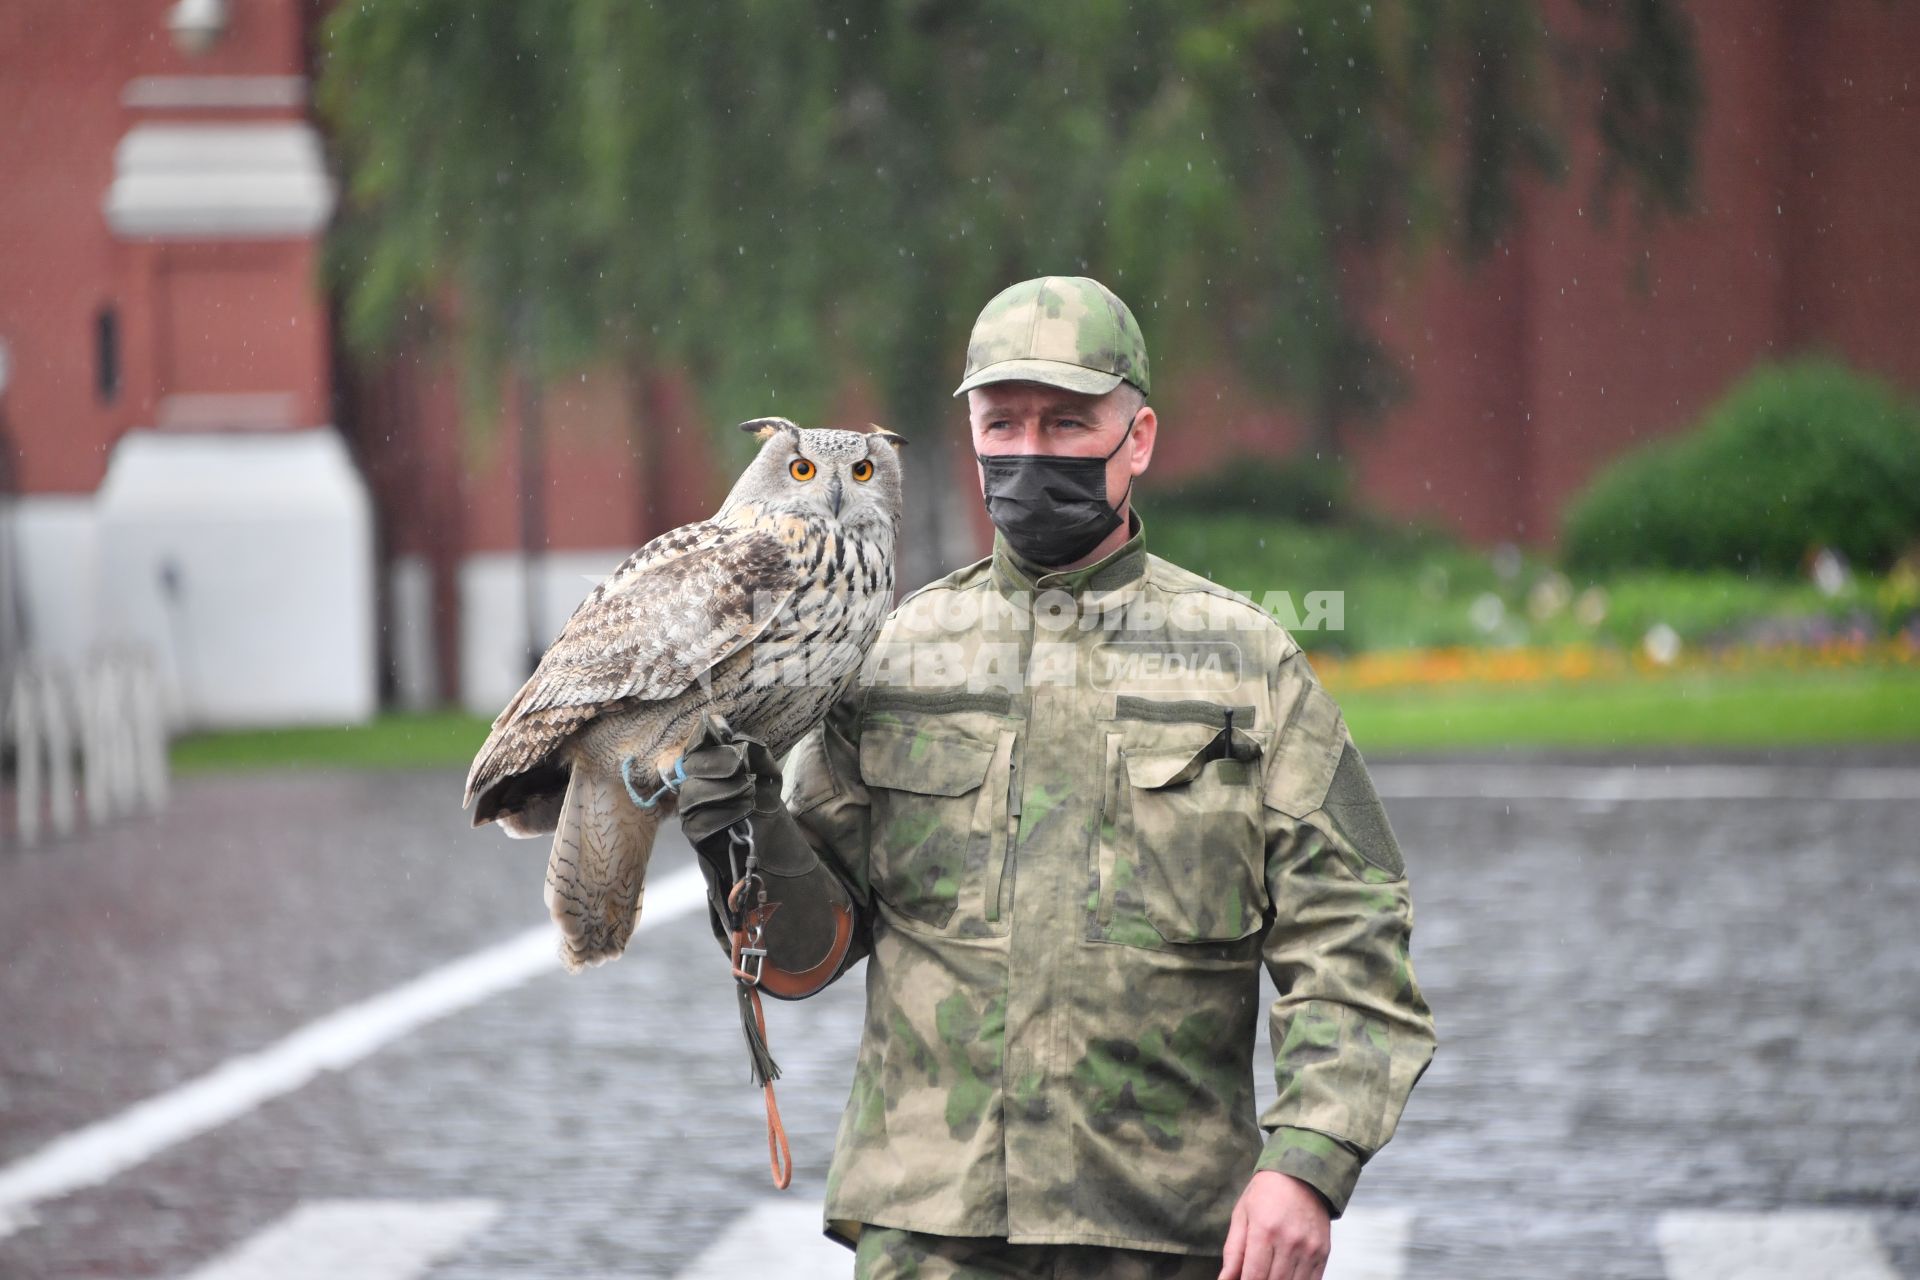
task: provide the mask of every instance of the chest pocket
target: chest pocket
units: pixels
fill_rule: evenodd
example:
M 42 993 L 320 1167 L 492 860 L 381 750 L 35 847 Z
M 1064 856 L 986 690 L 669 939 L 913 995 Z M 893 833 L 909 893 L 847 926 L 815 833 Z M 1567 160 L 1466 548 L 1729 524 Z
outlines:
M 1254 727 L 1255 709 L 1200 702 L 1160 702 L 1122 696 L 1105 735 L 1105 792 L 1097 850 L 1094 935 L 1106 940 L 1149 947 L 1239 940 L 1260 930 L 1267 906 L 1262 786 L 1263 762 L 1271 734 Z
M 870 871 L 872 888 L 896 915 L 915 925 L 972 936 L 1005 933 L 1008 921 L 998 907 L 1007 840 L 1009 768 L 1017 735 L 1004 714 L 1007 700 L 972 694 L 962 706 L 951 698 L 892 691 L 883 702 L 870 701 L 860 736 L 860 770 L 872 801 Z

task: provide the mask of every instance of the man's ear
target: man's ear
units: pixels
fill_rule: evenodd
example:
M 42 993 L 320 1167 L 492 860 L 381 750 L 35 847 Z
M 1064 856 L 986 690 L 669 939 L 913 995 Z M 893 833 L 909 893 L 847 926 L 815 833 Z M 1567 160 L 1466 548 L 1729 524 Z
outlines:
M 894 446 L 897 450 L 907 444 L 907 440 L 899 434 L 870 423 L 868 424 L 871 429 L 867 434 L 879 437 Z
M 1157 416 L 1151 406 L 1143 404 L 1134 423 L 1133 436 L 1134 450 L 1140 466 L 1134 475 L 1142 474 L 1147 470 L 1157 438 Z M 1140 451 L 1144 446 L 1144 456 Z

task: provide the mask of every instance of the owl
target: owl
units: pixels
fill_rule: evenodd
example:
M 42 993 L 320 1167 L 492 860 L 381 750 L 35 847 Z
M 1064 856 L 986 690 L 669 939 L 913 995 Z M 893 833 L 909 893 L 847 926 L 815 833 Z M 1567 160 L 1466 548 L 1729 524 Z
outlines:
M 620 956 L 638 920 L 644 876 L 659 826 L 676 811 L 672 769 L 708 711 L 722 714 L 735 733 L 762 740 L 778 758 L 811 729 L 854 680 L 891 604 L 901 500 L 900 437 L 890 432 L 803 429 L 782 418 L 740 424 L 763 444 L 714 517 L 661 534 L 632 555 L 585 597 L 530 677 L 494 722 L 468 774 L 463 805 L 473 805 L 473 826 L 496 823 L 516 838 L 553 835 L 543 897 L 560 930 L 560 956 L 570 972 Z

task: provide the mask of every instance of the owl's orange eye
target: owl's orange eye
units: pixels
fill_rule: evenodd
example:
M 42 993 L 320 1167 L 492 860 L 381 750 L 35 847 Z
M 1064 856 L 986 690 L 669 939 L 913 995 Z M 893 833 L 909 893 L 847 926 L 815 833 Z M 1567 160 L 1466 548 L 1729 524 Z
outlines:
M 851 469 L 851 474 L 856 481 L 863 482 L 870 480 L 874 471 L 872 462 L 864 459 L 855 463 Z
M 806 458 L 797 458 L 790 463 L 789 471 L 793 478 L 803 482 L 811 480 L 816 474 L 815 464 Z

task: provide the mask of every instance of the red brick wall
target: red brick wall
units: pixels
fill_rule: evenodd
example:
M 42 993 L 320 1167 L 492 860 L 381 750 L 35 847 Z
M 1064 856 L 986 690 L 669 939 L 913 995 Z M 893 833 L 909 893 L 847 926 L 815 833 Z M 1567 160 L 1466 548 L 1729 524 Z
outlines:
M 1 413 L 19 455 L 18 481 L 25 492 L 92 492 L 103 478 L 108 452 L 124 430 L 155 422 L 157 396 L 176 391 L 293 391 L 295 425 L 326 422 L 330 356 L 310 243 L 298 240 L 251 242 L 236 246 L 127 244 L 114 240 L 102 212 L 119 140 L 135 121 L 260 120 L 298 116 L 294 108 L 224 112 L 128 109 L 120 101 L 125 84 L 137 76 L 199 74 L 300 75 L 304 16 L 295 0 L 249 0 L 231 5 L 229 31 L 205 56 L 190 59 L 176 49 L 165 27 L 168 0 L 119 0 L 103 7 L 60 0 L 11 0 L 0 7 L 0 207 L 0 337 L 10 348 L 12 372 Z M 122 389 L 110 403 L 96 395 L 95 316 L 109 304 L 120 312 Z
M 1800 55 L 1791 90 L 1796 125 L 1791 132 L 1794 203 L 1788 219 L 1788 335 L 1794 342 L 1824 345 L 1911 388 L 1920 387 L 1920 343 L 1915 342 L 1915 316 L 1920 313 L 1920 78 L 1913 69 L 1920 46 L 1920 10 L 1909 4 L 1795 2 L 1788 31 Z
M 124 404 L 101 404 L 94 394 L 94 318 L 99 307 L 117 297 L 117 267 L 100 206 L 112 178 L 113 148 L 124 127 L 119 95 L 135 55 L 120 24 L 101 21 L 97 10 L 59 0 L 19 0 L 0 6 L 0 150 L 0 172 L 8 175 L 0 203 L 0 339 L 9 345 L 12 370 L 1 411 L 19 456 L 18 480 L 28 492 L 92 492 L 104 473 L 105 453 L 125 425 Z

